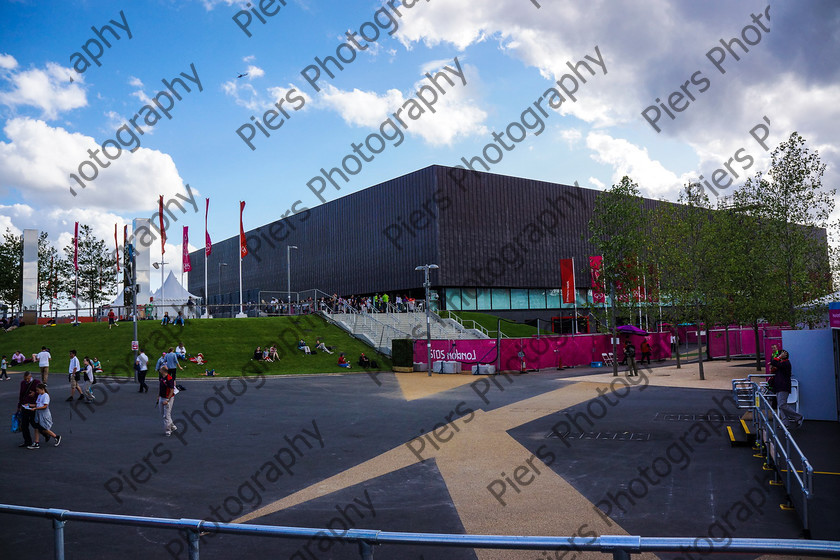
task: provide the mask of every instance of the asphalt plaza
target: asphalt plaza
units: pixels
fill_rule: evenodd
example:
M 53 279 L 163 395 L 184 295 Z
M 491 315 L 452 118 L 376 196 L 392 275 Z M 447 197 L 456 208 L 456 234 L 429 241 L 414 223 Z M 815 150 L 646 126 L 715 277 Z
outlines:
M 779 509 L 783 496 L 778 487 L 761 486 L 769 478 L 748 449 L 732 449 L 710 415 L 728 395 L 726 374 L 716 377 L 707 363 L 707 381 L 696 380 L 696 365 L 649 370 L 649 383 L 631 387 L 612 384 L 620 400 L 609 393 L 613 379 L 610 371 L 577 369 L 497 377 L 487 390 L 469 375 L 381 374 L 375 383 L 365 374 L 267 377 L 261 389 L 244 392 L 215 419 L 188 433 L 189 445 L 164 436 L 152 394 L 137 394 L 128 384 L 83 421 L 70 415 L 66 382 L 57 374 L 51 388 L 56 431 L 65 437 L 60 448 L 45 446 L 38 450 L 17 449 L 21 436 L 6 431 L 0 483 L 4 503 L 108 513 L 314 527 L 343 532 L 344 527 L 419 532 L 549 535 L 637 534 L 649 536 L 688 536 L 719 540 L 731 537 L 798 537 L 801 530 L 796 514 Z M 178 532 L 76 523 L 67 523 L 65 535 L 68 558 L 187 558 Z M 201 558 L 227 558 L 264 553 L 279 558 L 356 558 L 354 545 L 207 535 L 201 541 Z M 4 557 L 51 557 L 52 551 L 49 521 L 6 516 L 0 520 Z M 376 549 L 376 558 L 547 558 L 542 553 L 385 546 Z M 183 380 L 187 390 L 176 397 L 175 412 L 198 410 L 226 379 Z M 552 435 L 552 427 L 574 419 L 586 433 L 646 432 L 647 439 L 585 437 L 567 441 Z M 0 383 L 2 409 L 13 412 L 18 382 Z M 292 462 L 283 449 L 296 449 L 294 468 L 271 477 L 269 463 Z M 407 443 L 436 431 L 439 438 L 416 454 Z M 504 507 L 486 488 L 496 480 L 504 481 Z M 140 471 L 153 449 L 168 459 Z M 836 525 L 816 532 L 815 538 L 840 539 Z M 120 504 L 108 490 L 117 488 L 114 478 L 121 479 Z M 690 445 L 679 454 L 672 445 L 683 437 Z M 570 552 L 562 558 L 599 558 L 603 556 Z M 592 400 L 617 402 L 603 412 Z M 131 490 L 132 472 L 146 481 Z

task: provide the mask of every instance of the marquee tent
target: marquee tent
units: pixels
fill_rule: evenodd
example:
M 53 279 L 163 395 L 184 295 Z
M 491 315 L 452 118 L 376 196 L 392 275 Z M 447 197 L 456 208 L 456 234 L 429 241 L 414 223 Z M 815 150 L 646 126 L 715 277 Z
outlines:
M 197 307 L 201 299 L 200 297 L 190 293 L 179 283 L 171 270 L 162 287 L 152 293 L 155 317 L 159 319 L 163 316 L 164 312 L 169 312 L 169 316 L 174 319 L 177 315 L 179 311 L 183 312 L 185 318 L 194 318 L 197 314 Z M 187 305 L 191 297 L 195 305 L 191 314 Z

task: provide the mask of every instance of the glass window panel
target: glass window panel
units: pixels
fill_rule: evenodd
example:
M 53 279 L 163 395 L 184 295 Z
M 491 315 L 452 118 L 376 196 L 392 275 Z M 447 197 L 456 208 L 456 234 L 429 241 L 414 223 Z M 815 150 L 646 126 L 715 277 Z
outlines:
M 474 311 L 476 308 L 477 293 L 475 288 L 463 288 L 461 291 L 462 296 L 461 300 L 462 308 L 460 309 L 467 311 Z
M 492 309 L 497 310 L 506 310 L 511 308 L 510 293 L 508 289 L 492 289 Z
M 547 308 L 561 308 L 560 289 L 550 289 L 546 290 Z
M 460 288 L 446 288 L 445 291 L 446 304 L 445 308 L 448 310 L 461 310 L 461 292 Z
M 491 300 L 491 291 L 487 289 L 479 289 L 477 298 L 476 309 L 481 310 L 488 310 L 492 309 Z
M 546 309 L 546 299 L 545 290 L 541 289 L 529 289 L 529 305 L 530 309 Z
M 528 293 L 528 289 L 511 289 L 511 309 L 529 309 Z

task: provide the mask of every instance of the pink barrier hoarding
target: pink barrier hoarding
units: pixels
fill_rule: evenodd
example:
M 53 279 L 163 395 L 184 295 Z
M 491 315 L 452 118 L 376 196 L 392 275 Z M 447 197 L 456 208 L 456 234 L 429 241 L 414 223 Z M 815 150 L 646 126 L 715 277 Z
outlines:
M 829 304 L 829 322 L 830 328 L 835 328 L 840 329 L 840 302 L 833 302 Z
M 547 336 L 538 338 L 501 339 L 501 370 L 521 370 L 523 360 L 525 369 L 538 369 L 557 368 L 562 362 L 562 366 L 587 366 L 594 361 L 602 361 L 602 353 L 613 352 L 609 335 L 594 335 Z M 486 364 L 499 364 L 495 340 L 481 339 L 483 340 L 432 340 L 432 361 L 460 361 L 462 371 L 470 371 L 472 365 L 479 363 Z M 651 356 L 653 360 L 671 357 L 670 333 L 650 333 L 647 337 L 635 336 L 630 337 L 636 348 L 636 358 L 641 359 L 640 345 L 643 338 L 647 338 L 651 346 Z M 414 361 L 418 363 L 426 363 L 426 347 L 425 340 L 415 340 Z M 618 346 L 618 360 L 623 359 L 622 341 Z

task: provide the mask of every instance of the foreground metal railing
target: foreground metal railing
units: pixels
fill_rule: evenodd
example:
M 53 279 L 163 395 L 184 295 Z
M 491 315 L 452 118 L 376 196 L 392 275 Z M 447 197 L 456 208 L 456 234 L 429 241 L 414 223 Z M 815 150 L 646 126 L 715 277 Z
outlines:
M 752 413 L 752 422 L 758 448 L 765 461 L 764 468 L 773 470 L 776 484 L 784 484 L 787 493 L 788 507 L 795 507 L 792 498 L 798 493 L 801 501 L 795 508 L 802 522 L 805 534 L 810 535 L 809 516 L 809 502 L 813 494 L 813 468 L 807 458 L 801 450 L 763 391 L 766 387 L 766 374 L 755 374 L 746 379 L 736 379 L 732 381 L 733 391 L 739 408 L 745 408 L 744 404 L 749 400 Z M 758 384 L 753 378 L 762 379 Z
M 487 535 L 471 535 L 393 532 L 359 529 L 352 529 L 337 534 L 328 529 L 221 523 L 192 519 L 176 519 L 105 514 L 0 504 L 0 513 L 48 518 L 53 522 L 54 559 L 64 560 L 64 532 L 67 521 L 74 521 L 178 530 L 186 532 L 189 560 L 199 560 L 199 538 L 202 533 L 212 533 L 295 539 L 309 539 L 313 538 L 354 542 L 358 544 L 360 557 L 364 560 L 373 559 L 374 546 L 389 545 L 445 546 L 460 548 L 517 550 L 590 551 L 611 555 L 614 560 L 627 560 L 634 554 L 649 552 L 699 552 L 705 555 L 712 552 L 763 554 L 792 554 L 801 556 L 836 557 L 840 554 L 840 541 L 777 539 L 735 538 L 718 541 L 707 537 L 647 537 L 620 535 L 608 535 L 597 537 L 566 537 Z

